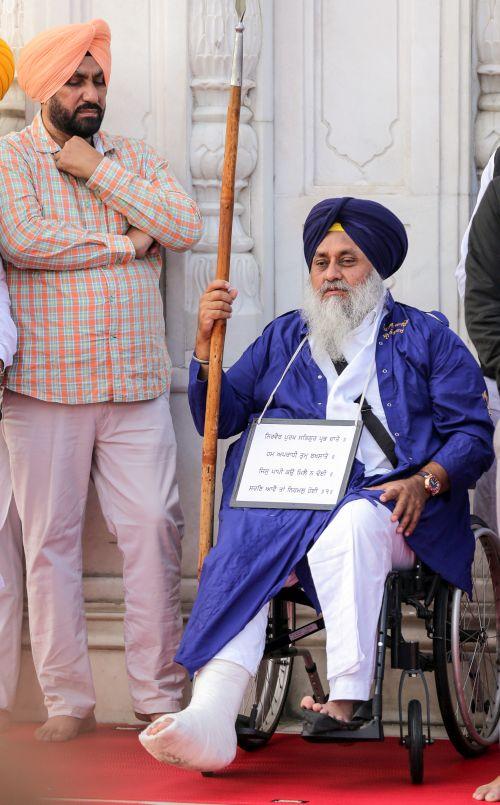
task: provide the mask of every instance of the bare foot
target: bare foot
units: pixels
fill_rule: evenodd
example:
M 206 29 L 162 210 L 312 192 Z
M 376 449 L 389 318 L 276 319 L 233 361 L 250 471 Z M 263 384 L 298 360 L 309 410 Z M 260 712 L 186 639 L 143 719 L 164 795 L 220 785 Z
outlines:
M 10 728 L 11 722 L 11 715 L 9 711 L 4 709 L 0 709 L 0 734 L 6 732 Z
M 93 714 L 84 719 L 65 715 L 51 717 L 39 728 L 35 732 L 35 738 L 40 741 L 49 742 L 61 742 L 71 740 L 77 737 L 81 734 L 92 731 L 96 729 L 96 722 Z
M 478 787 L 472 796 L 474 799 L 483 801 L 492 802 L 500 801 L 500 776 L 491 782 L 485 785 Z
M 334 701 L 330 701 L 323 703 L 315 702 L 311 696 L 305 696 L 301 702 L 301 707 L 307 709 L 312 710 L 319 713 L 326 714 L 340 721 L 347 722 L 352 720 L 353 714 L 353 702 L 344 700 Z

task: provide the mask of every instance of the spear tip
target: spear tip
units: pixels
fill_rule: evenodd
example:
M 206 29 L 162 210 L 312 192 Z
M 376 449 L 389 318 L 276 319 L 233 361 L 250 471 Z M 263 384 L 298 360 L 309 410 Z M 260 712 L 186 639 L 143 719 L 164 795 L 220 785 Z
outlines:
M 240 22 L 242 22 L 246 9 L 246 0 L 235 0 L 235 6 L 237 15 Z

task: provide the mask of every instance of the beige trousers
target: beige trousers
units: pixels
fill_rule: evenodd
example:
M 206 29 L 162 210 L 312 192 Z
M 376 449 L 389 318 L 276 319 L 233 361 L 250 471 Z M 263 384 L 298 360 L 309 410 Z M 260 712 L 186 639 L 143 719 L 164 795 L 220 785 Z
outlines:
M 180 569 L 182 518 L 176 480 L 176 445 L 167 395 L 145 402 L 72 405 L 49 403 L 8 391 L 4 394 L 2 424 L 10 456 L 14 493 L 22 522 L 26 563 L 30 633 L 33 657 L 49 716 L 66 715 L 85 717 L 94 709 L 95 697 L 86 642 L 86 625 L 83 606 L 81 541 L 89 478 L 93 478 L 108 528 L 115 537 L 124 559 L 123 572 L 125 595 L 125 648 L 130 690 L 135 710 L 143 714 L 179 710 L 185 672 L 172 661 L 181 634 L 180 589 Z
M 12 493 L 9 458 L 7 448 L 0 431 L 0 709 L 9 710 L 13 708 L 20 668 L 23 600 L 22 537 L 19 517 Z

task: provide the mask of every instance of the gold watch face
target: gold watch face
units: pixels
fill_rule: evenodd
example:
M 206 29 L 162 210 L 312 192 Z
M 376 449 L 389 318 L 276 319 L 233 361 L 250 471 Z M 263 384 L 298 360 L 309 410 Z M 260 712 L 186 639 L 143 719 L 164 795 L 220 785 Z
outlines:
M 435 475 L 430 474 L 426 476 L 424 482 L 425 488 L 431 495 L 435 495 L 439 493 L 441 486 L 440 482 Z

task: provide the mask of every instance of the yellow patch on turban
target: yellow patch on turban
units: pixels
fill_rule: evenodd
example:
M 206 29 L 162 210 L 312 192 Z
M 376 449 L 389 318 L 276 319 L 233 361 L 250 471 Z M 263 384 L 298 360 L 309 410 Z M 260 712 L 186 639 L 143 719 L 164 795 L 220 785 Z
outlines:
M 11 85 L 14 78 L 14 69 L 15 71 L 14 56 L 12 51 L 6 42 L 2 39 L 0 39 L 0 100 L 3 98 Z
M 111 53 L 110 49 L 111 33 L 108 25 L 103 19 L 95 19 L 87 23 L 66 25 L 50 29 L 39 34 L 22 49 L 18 63 L 18 83 L 29 98 L 44 103 L 58 91 L 71 77 L 88 52 L 92 55 L 103 71 L 105 82 L 108 86 L 111 69 Z
M 329 229 L 328 231 L 330 232 L 341 231 L 345 231 L 341 223 L 339 222 L 335 222 Z

